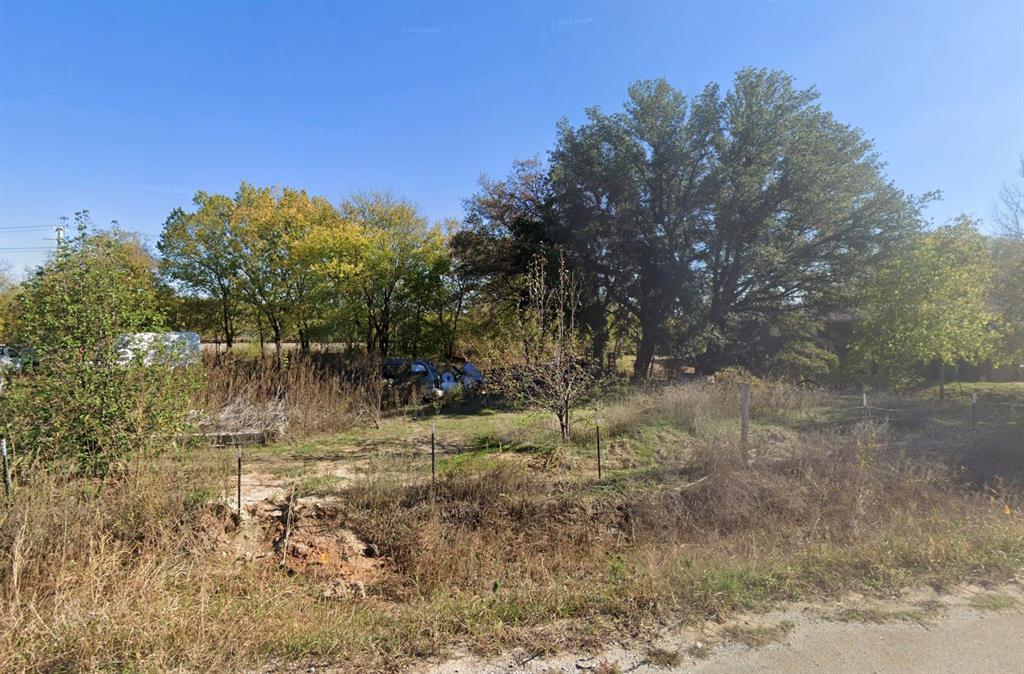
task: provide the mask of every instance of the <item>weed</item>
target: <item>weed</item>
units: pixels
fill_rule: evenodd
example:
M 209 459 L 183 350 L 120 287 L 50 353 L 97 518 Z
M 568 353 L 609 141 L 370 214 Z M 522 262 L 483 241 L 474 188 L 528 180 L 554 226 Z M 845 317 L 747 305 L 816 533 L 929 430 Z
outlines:
M 343 479 L 334 475 L 312 475 L 306 477 L 297 483 L 296 488 L 296 493 L 303 496 L 327 496 L 336 493 Z
M 622 670 L 617 660 L 613 662 L 605 660 L 600 660 L 594 668 L 594 674 L 622 674 Z
M 724 632 L 726 636 L 751 648 L 759 648 L 781 641 L 795 628 L 795 624 L 788 620 L 784 620 L 774 625 L 732 625 L 725 628 Z
M 711 644 L 699 641 L 691 645 L 686 649 L 686 653 L 691 656 L 695 660 L 706 660 L 711 656 L 713 649 Z
M 1019 606 L 1020 602 L 1012 596 L 994 593 L 985 593 L 972 596 L 968 601 L 969 606 L 977 610 L 994 611 L 1004 611 L 1013 609 Z
M 841 622 L 862 622 L 876 624 L 882 624 L 894 622 L 912 622 L 925 626 L 945 608 L 941 603 L 923 605 L 916 608 L 905 608 L 893 609 L 877 607 L 857 608 L 848 608 L 840 609 L 831 616 L 833 620 Z
M 682 661 L 682 656 L 679 649 L 675 649 L 671 650 L 657 647 L 650 647 L 646 653 L 646 660 L 653 666 L 666 668 L 679 666 Z

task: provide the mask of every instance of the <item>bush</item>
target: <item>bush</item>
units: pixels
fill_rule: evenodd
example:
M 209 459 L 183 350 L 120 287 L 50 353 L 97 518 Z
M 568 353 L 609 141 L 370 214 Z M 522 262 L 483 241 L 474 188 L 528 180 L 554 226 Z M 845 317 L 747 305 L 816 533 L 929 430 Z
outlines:
M 128 333 L 160 329 L 164 323 L 157 307 L 152 260 L 137 241 L 117 231 L 87 234 L 82 214 L 79 232 L 25 283 L 21 297 L 19 341 L 31 348 L 31 361 L 22 373 L 12 378 L 2 418 L 12 445 L 15 467 L 22 477 L 37 464 L 69 463 L 74 472 L 101 477 L 136 453 L 164 449 L 187 430 L 188 404 L 198 382 L 198 368 L 167 363 L 145 364 L 139 355 L 128 362 L 120 361 L 119 339 Z

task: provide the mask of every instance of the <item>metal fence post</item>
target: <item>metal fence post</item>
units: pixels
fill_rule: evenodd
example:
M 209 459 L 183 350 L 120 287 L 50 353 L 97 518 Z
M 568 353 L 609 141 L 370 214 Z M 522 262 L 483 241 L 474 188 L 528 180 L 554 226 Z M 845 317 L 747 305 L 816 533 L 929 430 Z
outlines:
M 431 427 L 431 467 L 432 485 L 436 483 L 436 422 L 432 420 Z
M 596 444 L 597 458 L 597 471 L 599 480 L 603 479 L 602 478 L 601 444 L 600 431 L 600 417 L 595 415 Z
M 7 442 L 6 438 L 0 438 L 0 456 L 2 456 L 2 468 L 5 493 L 5 497 L 9 497 L 12 490 L 12 486 L 10 472 L 7 449 Z
M 977 393 L 972 391 L 971 400 L 971 446 L 973 451 L 976 447 L 977 443 Z
M 743 383 L 741 390 L 741 447 L 744 463 L 749 466 L 749 422 L 750 400 L 750 383 Z
M 237 514 L 238 522 L 241 523 L 242 517 L 242 502 L 241 497 L 242 475 L 242 451 L 241 447 L 237 447 Z

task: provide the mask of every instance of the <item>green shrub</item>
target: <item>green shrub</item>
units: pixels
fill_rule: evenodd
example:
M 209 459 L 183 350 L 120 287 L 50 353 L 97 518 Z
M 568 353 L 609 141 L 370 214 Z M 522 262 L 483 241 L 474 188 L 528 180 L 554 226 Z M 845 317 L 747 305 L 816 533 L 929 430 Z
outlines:
M 23 284 L 18 339 L 32 350 L 23 372 L 11 379 L 0 420 L 6 427 L 17 472 L 23 477 L 37 465 L 67 462 L 76 473 L 103 476 L 134 453 L 158 450 L 171 444 L 183 431 L 198 378 L 198 367 L 143 363 L 138 355 L 119 363 L 119 338 L 129 333 L 162 329 L 163 320 L 158 310 L 151 259 L 136 239 L 117 231 L 87 234 L 85 214 L 79 214 L 79 233 L 64 244 Z

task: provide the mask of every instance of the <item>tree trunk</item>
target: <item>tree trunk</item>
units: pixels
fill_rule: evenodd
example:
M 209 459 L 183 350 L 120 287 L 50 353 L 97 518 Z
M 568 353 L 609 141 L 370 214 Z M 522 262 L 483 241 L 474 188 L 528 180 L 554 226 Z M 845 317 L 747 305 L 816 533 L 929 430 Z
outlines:
M 222 307 L 222 318 L 226 347 L 229 351 L 232 348 L 234 340 L 234 333 L 230 313 L 229 304 L 229 300 L 226 295 L 222 295 L 221 301 Z
M 456 342 L 459 318 L 461 314 L 464 297 L 463 293 L 460 293 L 458 301 L 456 305 L 452 321 L 452 326 L 449 335 L 448 342 L 446 348 L 446 358 L 450 360 L 454 357 L 454 347 Z
M 639 379 L 645 379 L 649 378 L 650 374 L 656 347 L 656 338 L 654 330 L 647 327 L 641 326 L 641 336 L 637 351 L 636 360 L 634 364 L 634 378 Z
M 386 312 L 383 312 L 377 337 L 377 341 L 381 358 L 387 358 L 390 350 L 390 318 Z
M 412 335 L 412 342 L 410 350 L 411 356 L 414 359 L 418 357 L 419 338 L 420 334 L 419 332 L 422 322 L 422 311 L 418 306 L 413 320 Z
M 709 345 L 704 352 L 699 358 L 696 364 L 696 369 L 699 374 L 706 376 L 713 375 L 719 369 L 721 356 L 720 349 L 717 345 Z
M 569 441 L 571 437 L 571 410 L 564 408 L 556 415 L 558 419 L 560 428 L 560 436 L 563 441 Z
M 592 357 L 593 361 L 601 370 L 605 370 L 605 354 L 609 340 L 607 330 L 598 330 L 593 333 L 592 350 Z
M 586 306 L 582 314 L 583 321 L 589 329 L 592 336 L 591 351 L 591 358 L 595 366 L 604 370 L 605 356 L 609 340 L 606 302 L 594 301 Z
M 722 364 L 723 351 L 720 342 L 710 342 L 705 348 L 704 353 L 697 359 L 696 366 L 697 373 L 706 376 L 710 376 L 715 374 Z M 725 334 L 726 324 L 726 318 L 722 315 L 723 313 L 719 307 L 713 306 L 708 322 L 717 328 L 718 335 Z
M 272 324 L 273 337 L 274 341 L 276 358 L 280 362 L 282 353 L 282 332 L 280 324 L 275 321 Z

